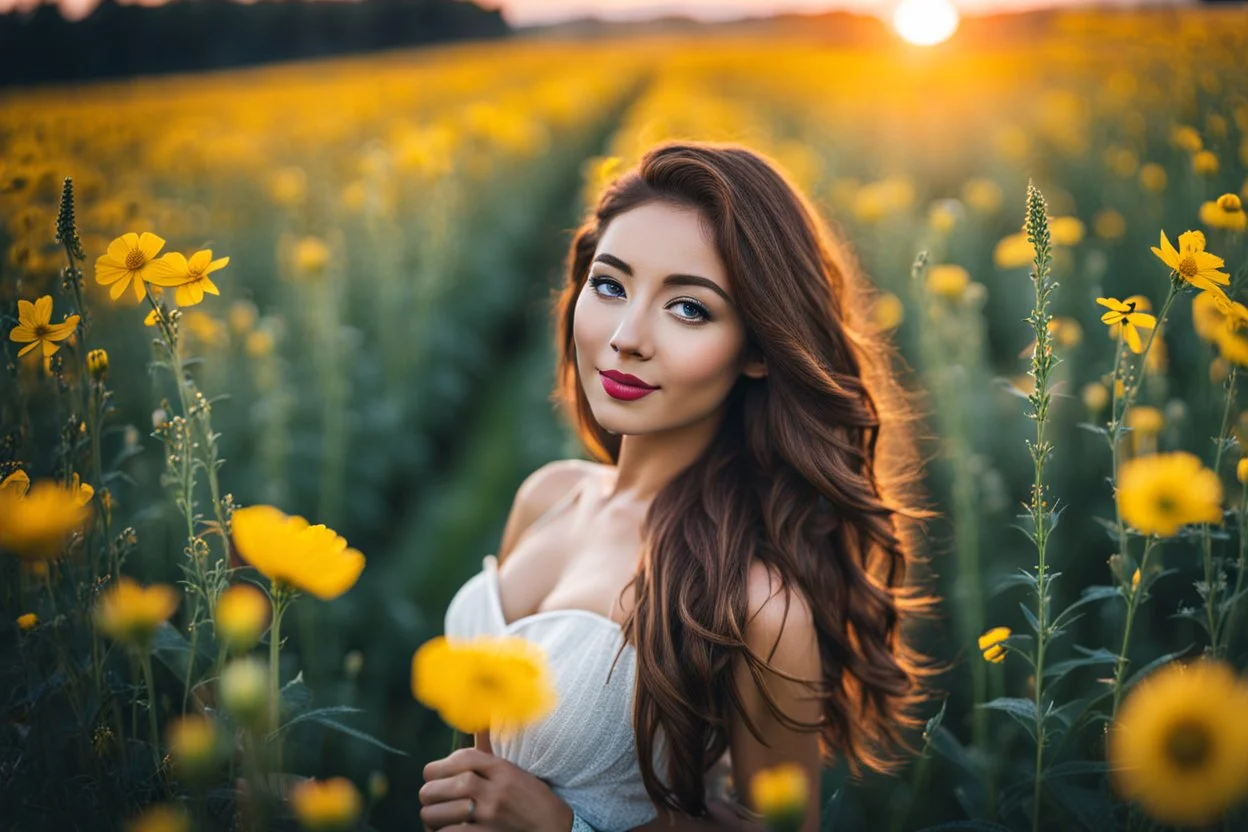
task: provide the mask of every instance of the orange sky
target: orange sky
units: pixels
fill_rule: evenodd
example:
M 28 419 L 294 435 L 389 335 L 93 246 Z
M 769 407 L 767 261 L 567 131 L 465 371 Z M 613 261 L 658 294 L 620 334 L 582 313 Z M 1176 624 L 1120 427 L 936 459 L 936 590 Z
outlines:
M 788 11 L 809 12 L 842 9 L 888 17 L 900 0 L 475 0 L 482 6 L 502 9 L 504 17 L 512 26 L 534 25 L 586 15 L 619 20 L 637 20 L 669 13 L 678 13 L 705 20 L 718 20 Z M 1040 6 L 1087 5 L 1090 0 L 953 0 L 953 5 L 966 15 L 992 10 L 1015 10 Z M 99 0 L 47 0 L 59 3 L 66 17 L 79 18 L 89 13 Z M 0 0 L 0 13 L 15 8 L 29 8 L 45 0 Z M 1135 5 L 1135 0 L 1102 0 L 1103 5 Z M 167 0 L 121 0 L 157 6 Z

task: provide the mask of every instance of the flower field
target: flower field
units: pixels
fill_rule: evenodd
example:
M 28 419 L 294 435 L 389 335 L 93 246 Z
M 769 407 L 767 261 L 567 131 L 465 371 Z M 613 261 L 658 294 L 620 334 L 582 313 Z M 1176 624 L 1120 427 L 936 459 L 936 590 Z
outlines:
M 879 290 L 867 325 L 892 331 L 910 384 L 924 390 L 927 489 L 942 518 L 927 529 L 932 589 L 944 598 L 943 618 L 917 634 L 923 649 L 951 664 L 914 763 L 899 777 L 850 780 L 842 765 L 824 772 L 825 829 L 905 830 L 973 820 L 977 829 L 1248 829 L 1248 415 L 1239 368 L 1247 366 L 1248 95 L 1242 11 L 1187 8 L 1113 13 L 1086 10 L 969 21 L 952 41 L 922 51 L 882 37 L 868 49 L 821 30 L 581 41 L 518 39 L 216 73 L 0 93 L 0 692 L 0 803 L 17 829 L 89 828 L 101 818 L 140 829 L 412 827 L 424 762 L 446 753 L 447 726 L 417 696 L 413 654 L 439 635 L 448 599 L 496 547 L 518 483 L 548 459 L 581 455 L 547 401 L 555 361 L 546 305 L 561 276 L 568 231 L 602 187 L 656 142 L 674 138 L 741 142 L 772 158 L 846 239 Z M 758 794 L 800 793 L 801 783 L 755 783 Z

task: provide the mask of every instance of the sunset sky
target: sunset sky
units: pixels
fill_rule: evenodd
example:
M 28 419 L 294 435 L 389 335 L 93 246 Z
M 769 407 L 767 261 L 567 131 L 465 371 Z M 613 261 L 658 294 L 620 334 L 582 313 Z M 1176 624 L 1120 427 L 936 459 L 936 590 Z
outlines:
M 705 20 L 720 20 L 782 12 L 815 12 L 833 10 L 847 10 L 887 17 L 901 0 L 477 0 L 478 4 L 488 8 L 501 8 L 505 19 L 513 26 L 539 25 L 589 15 L 612 20 L 637 20 L 675 13 Z M 989 11 L 1020 10 L 1030 8 L 1066 5 L 1089 5 L 1088 0 L 951 0 L 961 13 L 973 15 Z M 59 4 L 67 17 L 80 18 L 89 13 L 99 0 L 48 0 Z M 0 0 L 0 13 L 17 7 L 27 8 L 44 0 Z M 1104 0 L 1097 5 L 1143 5 L 1135 0 Z M 167 0 L 130 0 L 137 3 L 157 5 Z

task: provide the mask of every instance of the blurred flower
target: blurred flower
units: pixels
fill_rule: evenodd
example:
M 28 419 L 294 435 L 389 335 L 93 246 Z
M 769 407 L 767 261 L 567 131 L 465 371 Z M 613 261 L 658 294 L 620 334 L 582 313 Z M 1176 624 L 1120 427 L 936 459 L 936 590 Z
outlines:
M 931 267 L 928 273 L 926 285 L 929 292 L 935 295 L 955 300 L 961 297 L 970 282 L 970 276 L 966 269 L 956 264 L 942 264 Z
M 1205 251 L 1205 238 L 1203 232 L 1190 230 L 1179 235 L 1179 250 L 1174 250 L 1163 229 L 1160 233 L 1161 248 L 1150 247 L 1154 254 L 1186 282 L 1196 287 L 1212 291 L 1224 296 L 1223 286 L 1229 285 L 1229 275 L 1217 270 L 1225 264 L 1223 259 Z
M 388 792 L 388 779 L 384 773 L 380 771 L 373 771 L 368 778 L 367 784 L 369 799 L 375 802 L 382 800 Z
M 796 828 L 805 812 L 809 791 L 808 775 L 798 763 L 787 762 L 759 770 L 750 780 L 750 797 L 755 809 L 764 816 L 764 821 L 769 827 Z
M 930 204 L 928 210 L 928 223 L 932 228 L 941 233 L 948 233 L 956 227 L 963 213 L 962 203 L 955 199 L 939 199 Z
M 366 202 L 367 194 L 365 183 L 359 180 L 354 180 L 343 187 L 341 194 L 341 200 L 344 206 L 348 211 L 357 212 L 361 210 Z
M 278 169 L 271 174 L 268 181 L 269 193 L 274 202 L 287 207 L 293 207 L 303 202 L 307 193 L 307 176 L 301 168 L 292 166 Z
M 362 669 L 364 664 L 364 656 L 362 652 L 357 649 L 353 649 L 344 656 L 343 663 L 343 674 L 348 679 L 354 679 L 358 676 Z
M 253 657 L 243 657 L 232 661 L 222 669 L 218 682 L 218 694 L 222 708 L 234 718 L 245 725 L 256 725 L 266 712 L 268 700 L 268 670 L 265 663 Z
M 1085 227 L 1082 221 L 1073 216 L 1060 216 L 1049 219 L 1049 227 L 1052 244 L 1060 246 L 1073 246 L 1082 241 L 1085 233 Z
M 158 583 L 145 588 L 129 576 L 121 575 L 113 585 L 101 593 L 94 608 L 94 620 L 99 629 L 112 638 L 136 646 L 143 647 L 149 643 L 157 628 L 171 617 L 180 602 L 178 591 L 172 586 Z
M 1099 382 L 1090 382 L 1083 387 L 1082 396 L 1085 405 L 1093 417 L 1097 417 L 1104 408 L 1109 405 L 1110 401 L 1109 391 L 1107 387 Z
M 234 541 L 240 555 L 250 564 L 275 583 L 279 582 L 310 593 L 323 600 L 331 600 L 341 595 L 355 584 L 365 564 L 365 558 L 359 551 L 347 547 L 347 541 L 322 524 L 311 525 L 301 516 L 288 516 L 273 506 L 259 505 L 238 509 L 233 515 L 232 526 Z
M 1112 327 L 1119 326 L 1132 352 L 1139 354 L 1143 352 L 1144 346 L 1139 332 L 1140 328 L 1152 330 L 1156 325 L 1156 318 L 1149 314 L 1136 311 L 1138 303 L 1130 299 L 1126 302 L 1113 298 L 1104 298 L 1098 297 L 1095 302 L 1111 310 L 1101 315 L 1102 322 Z
M 1000 186 L 993 180 L 981 177 L 976 177 L 966 181 L 963 185 L 962 190 L 963 201 L 977 211 L 986 214 L 991 214 L 998 210 L 1002 204 L 1003 196 Z
M 1082 341 L 1082 329 L 1078 321 L 1068 316 L 1059 316 L 1050 319 L 1046 327 L 1054 337 L 1059 345 L 1067 348 L 1076 346 Z
M 239 583 L 231 586 L 221 594 L 214 612 L 214 625 L 217 638 L 235 654 L 244 653 L 254 647 L 268 624 L 271 611 L 270 603 L 266 595 L 252 584 Z
M 19 322 L 9 333 L 10 341 L 28 344 L 17 353 L 20 358 L 38 347 L 42 347 L 42 354 L 45 358 L 56 353 L 59 348 L 58 342 L 68 339 L 74 332 L 80 319 L 80 315 L 72 314 L 59 324 L 51 324 L 53 301 L 51 295 L 44 295 L 33 303 L 23 299 L 18 299 Z
M 1001 645 L 1012 633 L 1009 627 L 999 626 L 987 631 L 978 638 L 978 645 L 985 660 L 994 663 L 1000 663 L 1004 661 L 1007 649 Z
M 1142 678 L 1125 700 L 1107 734 L 1106 755 L 1115 792 L 1127 800 L 1137 802 L 1152 819 L 1166 825 L 1201 826 L 1212 824 L 1248 793 L 1248 687 L 1233 668 L 1217 660 L 1200 659 L 1187 664 L 1172 662 Z
M 1203 143 L 1198 131 L 1193 127 L 1185 125 L 1176 125 L 1172 128 L 1171 137 L 1171 143 L 1175 146 L 1190 153 L 1196 153 L 1202 149 Z
M 1131 582 L 1131 586 L 1133 591 L 1139 590 L 1138 589 L 1140 581 L 1140 572 L 1138 568 L 1133 571 Z
M 1121 213 L 1111 207 L 1104 207 L 1093 216 L 1093 228 L 1096 236 L 1106 240 L 1113 240 L 1121 238 L 1126 230 L 1126 222 Z
M 318 275 L 324 270 L 330 259 L 330 251 L 327 245 L 317 237 L 308 236 L 298 239 L 294 247 L 293 258 L 296 272 L 300 275 L 312 276 Z
M 1155 453 L 1157 449 L 1156 438 L 1165 425 L 1165 420 L 1161 411 L 1155 407 L 1144 405 L 1135 405 L 1128 410 L 1124 418 L 1125 426 L 1131 429 L 1130 440 L 1132 455 L 1137 455 L 1147 453 Z
M 883 292 L 874 298 L 871 308 L 871 315 L 872 321 L 877 328 L 882 331 L 892 330 L 901 324 L 904 318 L 904 306 L 899 297 L 889 292 Z
M 149 807 L 136 817 L 129 820 L 125 826 L 125 832 L 190 832 L 191 826 L 189 815 L 182 807 L 172 803 L 165 803 Z
M 1151 454 L 1126 461 L 1119 469 L 1117 499 L 1123 520 L 1143 533 L 1169 537 L 1176 535 L 1182 525 L 1197 523 L 1221 524 L 1222 483 L 1216 473 L 1204 467 L 1199 457 L 1184 451 L 1163 454 Z
M 69 491 L 74 498 L 77 505 L 81 507 L 88 505 L 91 501 L 94 495 L 94 488 L 89 484 L 80 482 L 79 474 L 75 472 L 72 476 L 72 481 Z
M 411 678 L 413 695 L 422 704 L 437 711 L 443 720 L 461 732 L 474 733 L 486 730 L 506 734 L 544 717 L 557 703 L 557 694 L 549 675 L 545 651 L 538 644 L 510 635 L 478 638 L 464 641 L 438 636 L 424 643 L 413 655 Z
M 1243 209 L 1241 200 L 1239 196 L 1233 193 L 1225 193 L 1217 199 L 1216 204 L 1223 211 L 1229 213 L 1242 213 Z
M 290 789 L 289 801 L 294 814 L 302 828 L 315 832 L 337 832 L 353 828 L 362 810 L 362 797 L 353 782 L 343 777 L 333 777 L 325 780 L 303 780 Z
M 23 496 L 28 492 L 30 485 L 30 480 L 28 475 L 23 470 L 19 469 L 14 471 L 2 481 L 0 481 L 0 491 L 11 489 Z
M 1156 193 L 1163 191 L 1167 184 L 1167 175 L 1165 169 L 1160 164 L 1149 162 L 1140 167 L 1138 177 L 1141 184 L 1146 190 Z
M 225 344 L 228 339 L 228 331 L 225 325 L 210 315 L 199 310 L 192 309 L 183 314 L 181 321 L 182 328 L 196 340 L 205 345 L 212 346 L 219 346 Z
M 199 781 L 211 774 L 219 758 L 218 732 L 213 719 L 200 715 L 186 715 L 171 719 L 166 728 L 170 755 L 175 768 L 181 776 L 191 781 Z
M 34 613 L 27 613 L 20 616 L 16 619 L 17 626 L 23 631 L 28 631 L 34 628 L 38 622 L 38 616 Z
M 254 328 L 258 315 L 258 310 L 255 304 L 247 300 L 237 300 L 232 303 L 229 309 L 227 317 L 230 328 L 235 334 L 240 335 L 250 332 Z
M 1004 269 L 1020 267 L 1031 264 L 1035 257 L 1034 247 L 1023 233 L 1014 233 L 1003 238 L 996 244 L 993 254 L 994 263 L 1000 268 Z
M 175 302 L 180 306 L 191 306 L 202 302 L 205 293 L 220 295 L 219 290 L 208 275 L 226 266 L 229 262 L 229 256 L 213 260 L 211 249 L 199 250 L 188 259 L 179 252 L 169 252 L 152 264 L 148 280 L 161 286 L 176 287 Z
M 274 346 L 274 340 L 273 336 L 269 331 L 262 329 L 257 329 L 247 334 L 245 345 L 245 350 L 250 357 L 257 358 L 270 354 L 273 350 Z
M 1238 482 L 1242 484 L 1248 484 L 1248 456 L 1240 460 L 1237 465 L 1236 474 Z
M 1241 210 L 1224 210 L 1221 206 L 1223 199 L 1216 201 L 1206 201 L 1201 204 L 1198 214 L 1200 222 L 1208 227 L 1238 231 L 1243 231 L 1248 224 L 1248 216 Z M 1232 193 L 1227 195 L 1237 199 Z
M 95 279 L 100 285 L 111 286 L 109 291 L 111 299 L 118 300 L 133 280 L 136 299 L 141 302 L 146 295 L 146 283 L 156 256 L 166 243 L 164 239 L 150 232 L 140 234 L 129 232 L 115 239 L 110 243 L 106 254 L 99 256 L 95 264 Z
M 1216 174 L 1219 168 L 1219 161 L 1217 155 L 1211 151 L 1205 150 L 1201 150 L 1194 155 L 1192 161 L 1194 172 L 1199 175 L 1208 176 Z
M 91 349 L 87 354 L 87 364 L 90 375 L 97 380 L 103 380 L 106 376 L 109 368 L 108 353 L 103 348 Z
M 0 488 L 0 548 L 27 560 L 54 559 L 62 553 L 67 536 L 83 527 L 91 517 L 90 508 L 81 502 L 79 492 L 72 492 L 53 480 L 39 480 L 23 493 L 18 486 L 21 481 L 16 473 L 5 480 L 6 487 Z

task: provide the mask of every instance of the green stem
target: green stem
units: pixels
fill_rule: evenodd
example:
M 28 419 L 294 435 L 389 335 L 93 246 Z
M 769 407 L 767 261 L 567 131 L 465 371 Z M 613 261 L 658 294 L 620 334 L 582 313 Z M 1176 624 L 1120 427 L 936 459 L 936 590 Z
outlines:
M 1216 656 L 1218 640 L 1218 617 L 1216 613 L 1216 584 L 1214 580 L 1210 525 L 1206 523 L 1201 525 L 1206 591 L 1205 597 L 1206 605 L 1207 625 L 1211 642 Z M 1217 440 L 1213 466 L 1213 471 L 1220 477 L 1220 469 L 1226 435 L 1229 427 L 1231 411 L 1235 398 L 1236 368 L 1232 365 L 1226 383 L 1226 393 L 1223 417 Z
M 1231 597 L 1237 598 L 1227 613 L 1227 620 L 1220 629 L 1218 642 L 1214 654 L 1223 656 L 1229 653 L 1233 643 L 1238 613 L 1245 599 L 1237 597 L 1243 588 L 1245 572 L 1248 567 L 1248 487 L 1242 491 L 1238 516 L 1239 536 L 1239 553 L 1235 588 Z
M 1115 717 L 1119 706 L 1126 668 L 1128 664 L 1127 656 L 1134 617 L 1142 593 L 1138 588 L 1132 590 L 1129 600 L 1122 644 L 1118 655 L 1113 682 L 1113 702 L 1111 710 L 1111 718 Z M 1139 569 L 1141 576 L 1141 585 L 1143 585 L 1148 559 L 1157 539 L 1155 535 L 1151 535 L 1146 541 Z
M 155 695 L 150 653 L 146 644 L 140 648 L 140 660 L 148 696 L 148 708 L 150 741 L 155 769 L 158 774 L 161 768 L 160 757 L 160 741 L 157 723 L 156 710 L 157 705 Z
M 290 594 L 279 580 L 272 583 L 272 620 L 270 632 L 270 674 L 269 719 L 270 729 L 274 734 L 274 757 L 276 764 L 273 771 L 280 773 L 282 765 L 282 750 L 283 740 L 280 730 L 280 689 L 279 685 L 280 659 L 281 622 Z

